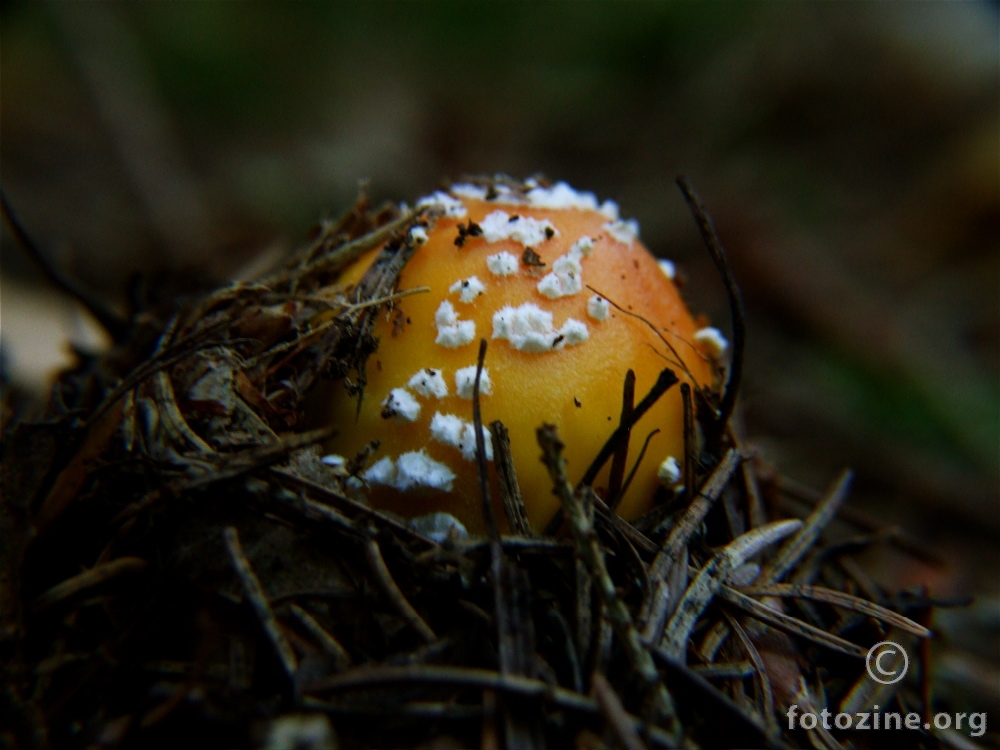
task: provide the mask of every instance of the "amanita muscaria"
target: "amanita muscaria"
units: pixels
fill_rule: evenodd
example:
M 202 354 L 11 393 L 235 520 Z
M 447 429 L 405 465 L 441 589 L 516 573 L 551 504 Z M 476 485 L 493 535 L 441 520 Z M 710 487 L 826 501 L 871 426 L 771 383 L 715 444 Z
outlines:
M 634 370 L 636 402 L 646 393 L 666 366 L 694 388 L 718 386 L 718 356 L 726 345 L 716 329 L 699 326 L 682 301 L 669 263 L 655 259 L 638 241 L 635 221 L 621 221 L 614 202 L 598 203 L 592 194 L 576 192 L 562 182 L 547 188 L 528 181 L 521 190 L 500 184 L 454 186 L 420 201 L 425 223 L 410 229 L 408 241 L 419 246 L 398 277 L 398 290 L 426 287 L 431 291 L 396 300 L 393 311 L 380 313 L 373 334 L 380 339 L 377 351 L 368 359 L 362 404 L 339 388 L 332 415 L 342 430 L 329 448 L 350 458 L 375 438 L 381 445 L 362 474 L 371 503 L 410 518 L 439 510 L 453 515 L 474 532 L 483 529 L 471 401 L 480 338 L 490 340 L 480 387 L 483 425 L 499 418 L 509 431 L 512 455 L 529 520 L 539 530 L 551 519 L 559 505 L 536 441 L 536 429 L 545 422 L 557 425 L 563 438 L 571 481 L 577 481 L 619 423 L 623 383 L 628 369 Z M 634 426 L 630 468 L 646 435 L 659 428 L 617 511 L 628 520 L 650 509 L 659 483 L 679 483 L 678 467 L 683 463 L 683 404 L 676 385 Z M 348 270 L 339 281 L 356 284 L 376 255 L 373 251 Z M 593 484 L 598 490 L 607 484 L 607 466 Z M 491 459 L 489 469 L 497 502 L 495 469 Z M 487 456 L 493 458 L 487 430 Z

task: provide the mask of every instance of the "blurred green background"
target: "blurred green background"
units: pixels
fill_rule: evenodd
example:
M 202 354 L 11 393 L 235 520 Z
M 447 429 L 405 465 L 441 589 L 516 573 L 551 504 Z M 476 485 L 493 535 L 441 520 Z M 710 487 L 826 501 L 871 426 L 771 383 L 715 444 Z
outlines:
M 316 220 L 348 207 L 364 178 L 376 200 L 412 201 L 451 175 L 503 172 L 522 177 L 539 172 L 620 202 L 624 215 L 638 217 L 647 246 L 682 266 L 689 303 L 727 329 L 724 294 L 673 181 L 681 173 L 692 180 L 713 212 L 748 301 L 750 330 L 744 403 L 747 433 L 781 471 L 821 489 L 847 464 L 859 471 L 853 502 L 929 541 L 953 562 L 938 570 L 889 552 L 872 555 L 879 580 L 891 585 L 927 584 L 939 594 L 984 593 L 988 656 L 1000 662 L 1000 144 L 1000 28 L 996 3 L 426 3 L 87 3 L 4 1 L 0 5 L 0 171 L 4 188 L 38 243 L 78 278 L 120 303 L 131 272 L 190 268 L 222 278 L 260 257 L 275 259 L 302 240 Z M 0 341 L 13 376 L 39 387 L 66 337 L 94 345 L 77 313 L 42 284 L 3 230 Z M 985 688 L 1000 708 L 1000 679 Z

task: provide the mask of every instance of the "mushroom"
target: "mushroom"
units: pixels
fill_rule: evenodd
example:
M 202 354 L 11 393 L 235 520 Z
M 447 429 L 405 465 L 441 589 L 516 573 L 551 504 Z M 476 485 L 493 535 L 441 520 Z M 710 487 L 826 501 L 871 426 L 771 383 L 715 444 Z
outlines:
M 636 401 L 643 397 L 666 366 L 694 388 L 717 386 L 719 341 L 713 335 L 707 338 L 684 304 L 675 283 L 637 239 L 638 224 L 620 220 L 615 203 L 599 205 L 592 194 L 578 192 L 561 182 L 548 188 L 529 182 L 520 191 L 501 185 L 458 185 L 420 201 L 429 226 L 414 228 L 417 250 L 399 275 L 398 288 L 430 287 L 430 292 L 398 299 L 392 318 L 406 320 L 400 328 L 383 312 L 374 327 L 380 345 L 367 369 L 367 382 L 361 405 L 341 387 L 334 398 L 331 417 L 345 427 L 329 447 L 334 454 L 355 455 L 374 438 L 381 442 L 373 465 L 361 473 L 373 504 L 408 517 L 446 511 L 473 532 L 484 530 L 472 423 L 471 382 L 481 337 L 490 340 L 480 392 L 483 425 L 499 418 L 509 431 L 512 457 L 530 523 L 540 530 L 559 508 L 547 470 L 540 460 L 534 431 L 545 422 L 557 425 L 563 438 L 571 482 L 579 479 L 620 421 L 623 382 L 629 369 L 634 370 Z M 684 455 L 683 409 L 679 387 L 667 391 L 633 428 L 633 446 L 658 429 L 617 511 L 629 520 L 650 509 L 660 480 L 658 473 L 665 457 Z M 371 252 L 346 272 L 340 281 L 356 284 L 378 251 Z M 503 520 L 493 462 L 489 466 L 498 519 Z M 593 484 L 599 491 L 609 483 L 607 466 Z M 639 453 L 634 447 L 629 456 L 629 468 Z M 493 455 L 487 429 L 487 454 Z

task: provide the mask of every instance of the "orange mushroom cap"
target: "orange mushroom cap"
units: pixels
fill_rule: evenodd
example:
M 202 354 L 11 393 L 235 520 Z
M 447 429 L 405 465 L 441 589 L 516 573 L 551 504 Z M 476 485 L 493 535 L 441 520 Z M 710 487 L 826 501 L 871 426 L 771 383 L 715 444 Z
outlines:
M 575 192 L 562 182 L 548 189 L 528 183 L 523 190 L 458 184 L 417 204 L 428 210 L 429 226 L 412 228 L 409 240 L 420 246 L 399 275 L 399 290 L 428 286 L 431 292 L 400 298 L 390 313 L 381 313 L 373 331 L 380 345 L 367 364 L 367 381 L 361 406 L 342 387 L 334 399 L 332 417 L 343 429 L 329 447 L 338 454 L 352 457 L 374 438 L 381 446 L 363 476 L 371 503 L 409 518 L 440 510 L 452 514 L 472 532 L 484 530 L 477 470 L 471 396 L 480 338 L 490 340 L 479 393 L 484 426 L 499 418 L 510 434 L 512 456 L 528 518 L 540 530 L 559 508 L 546 467 L 541 462 L 535 432 L 542 423 L 556 424 L 564 441 L 570 481 L 577 481 L 619 423 L 623 382 L 628 369 L 635 371 L 637 403 L 667 366 L 694 388 L 717 385 L 716 357 L 725 343 L 713 329 L 700 329 L 681 299 L 669 265 L 662 265 L 638 242 L 636 222 L 621 221 L 614 203 L 598 204 L 591 194 Z M 659 428 L 617 511 L 629 520 L 650 509 L 660 481 L 678 483 L 669 468 L 683 462 L 683 408 L 679 388 L 674 386 L 633 426 L 633 447 Z M 356 284 L 376 254 L 371 253 L 346 272 L 341 281 Z M 489 466 L 498 518 L 502 520 L 493 462 Z M 608 483 L 606 466 L 593 485 L 599 490 Z M 630 452 L 630 468 L 639 450 Z M 488 458 L 493 450 L 487 433 Z

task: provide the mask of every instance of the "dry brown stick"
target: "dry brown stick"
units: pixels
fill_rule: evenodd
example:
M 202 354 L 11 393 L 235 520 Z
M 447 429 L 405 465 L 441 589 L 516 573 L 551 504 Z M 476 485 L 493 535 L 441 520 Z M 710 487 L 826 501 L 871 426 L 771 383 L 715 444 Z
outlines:
M 711 217 L 693 186 L 684 176 L 677 178 L 677 183 L 692 212 L 709 253 L 723 279 L 729 302 L 733 332 L 732 352 L 726 386 L 720 403 L 718 424 L 725 430 L 734 409 L 742 378 L 746 332 L 746 314 L 742 297 L 722 244 Z
M 680 385 L 683 408 L 683 424 L 684 454 L 682 467 L 685 493 L 688 498 L 695 497 L 696 492 L 694 467 L 696 458 L 696 445 L 697 439 L 692 398 L 691 385 L 686 382 Z
M 605 676 L 599 672 L 594 672 L 591 679 L 592 692 L 601 711 L 624 750 L 645 750 L 646 746 L 640 737 L 628 715 L 619 697 Z
M 474 383 L 472 404 L 478 476 L 483 515 L 489 537 L 492 541 L 499 543 L 500 535 L 496 517 L 490 496 L 488 471 L 480 401 L 480 382 L 485 360 L 487 345 L 486 338 L 480 339 Z
M 350 666 L 351 658 L 342 645 L 310 614 L 296 603 L 289 604 L 289 610 L 296 620 L 321 648 L 333 661 L 335 671 L 342 671 Z
M 494 453 L 494 463 L 497 473 L 506 518 L 512 533 L 519 536 L 531 537 L 533 533 L 522 498 L 511 452 L 509 434 L 500 420 L 496 420 L 490 423 L 490 432 L 492 437 Z
M 285 674 L 293 684 L 298 667 L 296 656 L 282 629 L 271 607 L 263 588 L 242 548 L 236 528 L 229 525 L 224 531 L 224 540 L 243 592 L 273 647 Z
M 364 547 L 366 558 L 376 582 L 399 614 L 421 637 L 426 643 L 431 643 L 437 640 L 437 636 L 412 606 L 402 593 L 393 579 L 381 553 L 378 543 L 374 539 L 370 538 L 365 541 Z
M 27 608 L 33 613 L 37 613 L 66 600 L 72 597 L 88 594 L 107 582 L 125 576 L 137 574 L 145 570 L 148 565 L 146 560 L 136 557 L 122 557 L 95 566 L 55 585 L 36 597 Z
M 629 369 L 624 379 L 619 427 L 623 431 L 612 459 L 607 491 L 608 505 L 613 511 L 621 500 L 620 496 L 627 460 L 632 425 L 630 419 L 634 406 L 635 386 L 636 378 L 634 370 Z
M 867 654 L 867 650 L 841 638 L 788 615 L 777 611 L 727 586 L 723 586 L 718 593 L 722 599 L 738 608 L 755 619 L 788 633 L 804 638 L 826 647 L 854 657 L 864 659 Z
M 593 579 L 599 596 L 605 604 L 607 615 L 624 649 L 631 666 L 640 680 L 647 705 L 656 723 L 664 723 L 675 743 L 681 742 L 682 729 L 676 715 L 673 699 L 662 683 L 651 655 L 643 644 L 627 609 L 621 600 L 605 564 L 600 544 L 589 518 L 565 475 L 565 460 L 562 455 L 564 445 L 555 426 L 546 424 L 537 430 L 538 441 L 543 453 L 543 459 L 548 469 L 576 542 L 578 551 Z
M 619 499 L 624 497 L 627 493 L 631 485 L 634 478 L 638 471 L 650 445 L 652 438 L 661 432 L 660 428 L 655 428 L 648 433 L 646 437 L 635 461 L 625 480 L 619 493 Z
M 667 390 L 678 382 L 676 374 L 668 368 L 661 371 L 656 382 L 647 394 L 631 412 L 627 424 L 619 426 L 605 443 L 582 477 L 579 484 L 590 486 L 603 466 L 614 453 L 626 433 L 656 402 Z
M 426 686 L 441 685 L 491 690 L 546 701 L 560 708 L 596 716 L 601 712 L 594 699 L 567 689 L 553 686 L 541 680 L 512 675 L 503 675 L 493 670 L 448 666 L 421 665 L 415 666 L 394 666 L 358 667 L 337 675 L 325 677 L 305 687 L 308 693 L 344 692 L 374 689 L 389 685 L 417 685 Z M 674 735 L 657 727 L 646 725 L 637 717 L 629 713 L 628 718 L 637 729 L 645 732 L 649 740 L 661 747 L 677 748 L 679 743 Z
M 754 597 L 787 597 L 804 599 L 826 603 L 864 614 L 922 638 L 931 638 L 931 631 L 910 619 L 891 610 L 847 593 L 819 586 L 794 584 L 782 584 L 756 585 L 738 589 L 741 593 Z
M 613 431 L 587 469 L 576 487 L 592 486 L 597 475 L 611 456 L 615 453 L 620 442 L 624 439 L 626 429 L 631 429 L 668 389 L 679 382 L 677 377 L 673 370 L 666 368 L 660 372 L 657 380 L 646 395 L 631 412 L 626 425 L 621 425 Z M 544 529 L 543 534 L 547 536 L 554 535 L 559 528 L 564 518 L 564 512 L 561 507 Z
M 822 532 L 834 518 L 846 498 L 853 474 L 850 470 L 844 470 L 827 493 L 825 498 L 806 519 L 800 530 L 780 549 L 775 557 L 764 566 L 757 580 L 758 586 L 780 581 L 801 559 L 815 543 Z

